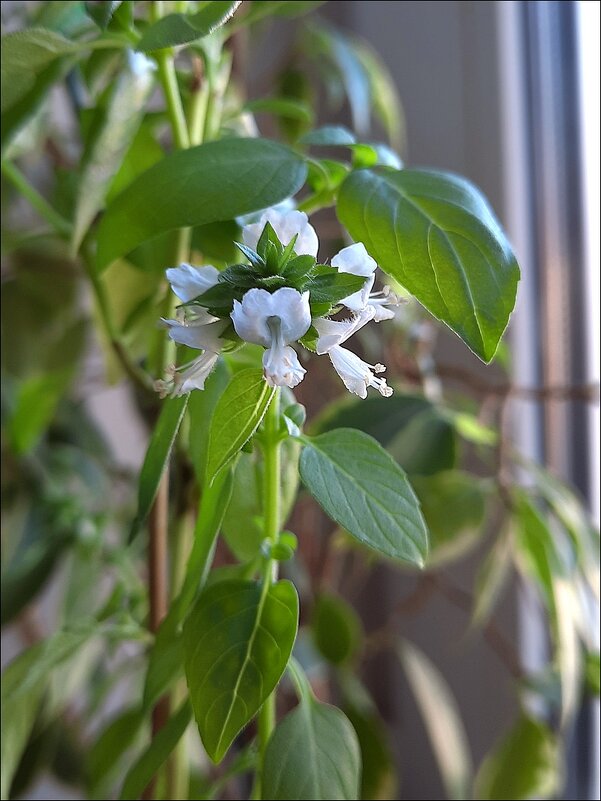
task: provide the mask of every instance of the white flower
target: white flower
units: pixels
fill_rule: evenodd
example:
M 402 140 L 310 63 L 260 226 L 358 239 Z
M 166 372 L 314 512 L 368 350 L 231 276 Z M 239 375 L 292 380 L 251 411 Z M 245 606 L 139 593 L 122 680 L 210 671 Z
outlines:
M 381 322 L 381 321 L 394 318 L 395 314 L 395 310 L 385 307 L 398 307 L 402 301 L 391 289 L 389 285 L 385 285 L 382 291 L 370 294 L 367 307 L 373 309 L 374 313 L 373 318 L 374 322 Z
M 316 345 L 316 350 L 317 354 L 321 355 L 328 352 L 334 347 L 341 344 L 367 323 L 374 317 L 374 310 L 370 307 L 366 307 L 357 314 L 346 320 L 337 321 L 326 317 L 318 318 L 313 321 L 313 325 L 320 335 Z
M 259 222 L 243 226 L 243 241 L 246 246 L 256 250 L 257 244 L 267 222 L 271 224 L 282 245 L 287 246 L 294 236 L 298 235 L 294 249 L 298 255 L 310 255 L 316 258 L 319 244 L 316 232 L 309 222 L 306 213 L 295 210 L 279 210 L 275 208 L 270 208 L 261 215 Z
M 234 300 L 234 307 L 231 316 L 237 334 L 244 340 L 267 348 L 263 358 L 263 362 L 266 380 L 272 386 L 284 386 L 294 387 L 301 381 L 306 371 L 300 364 L 297 353 L 288 345 L 304 335 L 311 325 L 311 316 L 309 304 L 309 292 L 301 293 L 289 287 L 284 287 L 271 294 L 267 290 L 254 288 L 245 293 L 241 302 Z
M 169 394 L 175 396 L 187 393 L 194 389 L 204 389 L 205 382 L 214 367 L 225 342 L 220 337 L 228 324 L 227 320 L 222 320 L 209 316 L 205 310 L 201 310 L 191 323 L 181 322 L 177 320 L 161 319 L 162 324 L 168 328 L 169 337 L 177 343 L 204 350 L 200 356 L 188 363 L 176 368 L 171 368 L 172 378 L 171 382 L 156 381 L 156 388 L 162 396 Z M 203 322 L 203 311 L 210 322 Z
M 171 394 L 175 396 L 186 394 L 194 389 L 204 390 L 206 380 L 212 371 L 219 357 L 219 353 L 205 351 L 202 355 L 188 364 L 181 367 L 174 371 L 174 385 Z
M 392 388 L 388 386 L 385 379 L 376 377 L 376 374 L 385 371 L 385 366 L 381 364 L 370 365 L 362 360 L 355 354 L 343 347 L 336 345 L 329 350 L 328 354 L 335 369 L 349 391 L 364 399 L 367 395 L 367 390 L 369 386 L 376 388 L 383 397 L 390 397 L 393 393 Z
M 340 272 L 347 273 L 367 278 L 373 275 L 377 267 L 377 263 L 367 252 L 363 243 L 355 243 L 343 249 L 333 257 L 331 263 Z
M 346 273 L 366 278 L 363 288 L 343 299 L 341 303 L 352 311 L 359 312 L 367 306 L 369 298 L 375 279 L 376 262 L 367 252 L 362 243 L 356 243 L 343 249 L 332 258 L 332 266 L 342 273 Z
M 368 305 L 357 314 L 346 320 L 338 321 L 327 318 L 319 318 L 313 321 L 314 326 L 320 335 L 316 344 L 316 352 L 321 355 L 327 353 L 334 367 L 348 390 L 364 399 L 367 395 L 367 390 L 369 386 L 376 388 L 385 397 L 389 397 L 393 391 L 383 378 L 378 378 L 375 374 L 383 372 L 386 368 L 382 364 L 370 365 L 345 348 L 340 345 L 367 323 L 374 318 L 376 311 L 373 306 Z
M 385 286 L 381 292 L 372 292 L 375 279 L 376 262 L 367 252 L 362 243 L 356 243 L 341 250 L 332 260 L 332 266 L 336 268 L 341 272 L 365 277 L 366 281 L 362 289 L 339 301 L 353 312 L 360 312 L 372 306 L 374 312 L 373 317 L 374 322 L 380 322 L 387 319 L 391 319 L 395 316 L 395 312 L 387 307 L 400 305 L 400 299 L 391 291 L 389 286 Z
M 195 320 L 190 323 L 183 323 L 177 320 L 162 319 L 161 321 L 169 330 L 169 337 L 178 344 L 186 345 L 190 347 L 209 351 L 213 353 L 219 353 L 225 343 L 219 338 L 227 326 L 227 320 L 222 320 L 208 316 L 208 322 Z
M 194 266 L 183 262 L 179 267 L 166 269 L 166 276 L 171 285 L 173 291 L 179 299 L 186 303 L 192 300 L 202 294 L 218 282 L 219 272 L 215 267 L 210 265 L 199 267 Z

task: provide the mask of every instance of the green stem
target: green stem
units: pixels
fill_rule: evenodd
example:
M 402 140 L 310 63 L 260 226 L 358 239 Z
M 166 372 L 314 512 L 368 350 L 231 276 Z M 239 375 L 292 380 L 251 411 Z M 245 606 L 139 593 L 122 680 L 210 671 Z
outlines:
M 280 484 L 281 476 L 280 453 L 281 442 L 280 429 L 280 391 L 278 387 L 265 416 L 264 430 L 262 444 L 264 460 L 264 534 L 269 543 L 276 544 L 279 537 L 281 509 L 280 504 L 281 489 Z M 265 701 L 259 712 L 258 719 L 259 763 L 252 798 L 261 798 L 261 774 L 267 745 L 276 724 L 276 692 L 274 691 Z M 277 561 L 269 559 L 264 574 L 264 586 L 267 590 L 271 583 L 277 580 Z
M 23 173 L 12 163 L 8 161 L 2 161 L 1 167 L 3 175 L 7 178 L 20 193 L 24 197 L 28 200 L 31 205 L 62 237 L 69 238 L 71 235 L 72 227 L 70 223 L 53 209 L 51 205 L 43 197 L 29 182 Z
M 187 149 L 190 145 L 189 134 L 176 76 L 172 50 L 167 49 L 157 51 L 155 57 L 158 67 L 159 76 L 165 96 L 168 114 L 172 128 L 175 144 L 178 149 Z M 156 21 L 163 16 L 163 3 L 157 0 L 151 4 L 151 21 Z

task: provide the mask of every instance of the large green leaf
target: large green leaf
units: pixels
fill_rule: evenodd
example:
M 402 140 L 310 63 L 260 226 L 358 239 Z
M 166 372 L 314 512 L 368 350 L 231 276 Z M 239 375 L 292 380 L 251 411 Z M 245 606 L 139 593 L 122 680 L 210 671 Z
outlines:
M 140 474 L 138 493 L 138 505 L 136 517 L 132 525 L 130 539 L 136 535 L 149 513 L 157 493 L 163 472 L 166 468 L 179 427 L 184 415 L 188 399 L 188 394 L 178 397 L 169 399 L 165 401 L 151 438 Z
M 252 718 L 277 684 L 287 665 L 296 635 L 298 620 L 298 598 L 294 585 L 284 580 L 268 587 L 253 582 L 237 581 L 222 581 L 208 588 L 200 597 L 184 626 L 185 669 L 193 707 L 201 738 L 208 754 L 215 763 L 221 761 L 235 737 Z
M 58 33 L 44 29 L 29 28 L 30 29 L 9 34 L 2 37 L 1 58 L 1 108 L 3 113 L 28 93 L 35 85 L 36 77 L 56 58 L 72 51 L 73 43 Z
M 148 27 L 137 45 L 137 49 L 146 52 L 187 43 L 208 35 L 228 21 L 233 15 L 240 4 L 240 0 L 210 0 L 199 12 L 190 15 L 175 13 L 167 15 Z
M 251 368 L 235 374 L 217 402 L 210 427 L 207 457 L 207 481 L 212 481 L 219 470 L 223 468 L 240 450 L 256 431 L 268 407 L 275 390 L 266 383 L 261 370 Z
M 262 798 L 277 801 L 317 801 L 323 799 L 359 799 L 361 756 L 356 733 L 346 716 L 337 708 L 319 702 L 311 697 L 305 697 L 297 708 L 286 716 L 278 725 L 268 743 L 262 777 Z
M 388 399 L 375 394 L 361 401 L 347 399 L 328 407 L 313 425 L 313 430 L 320 433 L 338 428 L 357 428 L 372 436 L 385 446 L 409 475 L 430 475 L 453 467 L 456 459 L 456 437 L 453 425 L 441 411 L 423 396 L 398 393 Z
M 483 195 L 465 179 L 443 172 L 415 170 L 401 170 L 380 167 L 352 172 L 341 186 L 338 202 L 338 216 L 355 240 L 361 241 L 383 269 L 413 294 L 425 308 L 455 331 L 478 356 L 488 363 L 493 357 L 514 306 L 519 274 L 519 268 L 506 238 Z
M 329 516 L 362 543 L 388 557 L 423 567 L 428 548 L 427 529 L 420 511 L 419 503 L 403 471 L 374 438 L 354 429 L 339 429 L 310 439 L 306 438 L 300 461 L 300 472 L 303 483 Z
M 554 797 L 559 787 L 562 769 L 561 756 L 556 737 L 551 730 L 541 723 L 524 715 L 513 728 L 486 758 L 480 769 L 476 780 L 477 798 L 492 801 L 507 799 L 518 801 L 529 799 Z
M 287 147 L 268 140 L 227 138 L 170 154 L 139 177 L 110 203 L 98 231 L 98 268 L 103 268 L 141 243 L 169 230 L 227 220 L 274 205 L 292 195 L 300 189 L 306 177 L 306 166 L 302 158 Z
M 105 103 L 96 109 L 93 122 L 93 130 L 82 159 L 72 238 L 73 252 L 77 251 L 88 228 L 103 205 L 107 191 L 114 178 L 135 135 L 141 120 L 145 104 L 154 83 L 152 68 L 140 67 L 129 60 L 113 83 Z
M 28 95 L 35 87 L 37 77 L 47 70 L 55 59 L 65 55 L 82 53 L 86 50 L 106 47 L 109 42 L 101 38 L 87 41 L 71 41 L 60 34 L 43 28 L 30 28 L 25 30 L 10 33 L 2 37 L 1 52 L 1 107 L 2 114 Z M 116 47 L 124 47 L 127 41 L 116 39 L 111 44 Z
M 472 773 L 472 762 L 466 734 L 456 702 L 443 677 L 426 656 L 412 644 L 405 641 L 398 647 L 398 653 L 424 721 L 448 796 L 452 799 L 465 799 L 470 797 L 470 792 Z
M 147 748 L 129 770 L 124 782 L 120 797 L 122 799 L 138 799 L 152 779 L 155 774 L 171 753 L 183 735 L 191 718 L 191 709 L 187 699 L 161 730 L 156 734 Z

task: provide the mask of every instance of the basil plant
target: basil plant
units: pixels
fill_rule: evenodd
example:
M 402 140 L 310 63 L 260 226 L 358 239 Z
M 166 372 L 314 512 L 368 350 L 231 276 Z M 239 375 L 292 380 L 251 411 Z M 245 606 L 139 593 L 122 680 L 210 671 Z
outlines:
M 3 623 L 15 627 L 27 646 L 6 668 L 3 681 L 2 798 L 22 797 L 42 768 L 89 798 L 377 799 L 399 797 L 390 737 L 363 672 L 365 660 L 390 651 L 414 694 L 449 798 L 548 798 L 560 789 L 563 741 L 584 694 L 598 691 L 598 655 L 586 608 L 598 594 L 598 539 L 576 494 L 541 467 L 519 456 L 502 424 L 512 385 L 490 382 L 484 396 L 448 392 L 433 333 L 459 338 L 478 359 L 502 372 L 509 356 L 501 341 L 515 303 L 520 272 L 510 245 L 482 192 L 459 175 L 403 165 L 403 115 L 391 78 L 373 48 L 326 23 L 319 2 L 49 2 L 12 4 L 2 45 L 2 163 L 6 276 L 3 293 Z M 461 715 L 439 665 L 402 637 L 402 617 L 437 593 L 462 609 L 470 626 L 506 667 L 523 711 L 476 769 Z M 494 621 L 495 606 L 511 575 L 533 588 L 548 626 L 550 654 L 540 673 L 529 671 Z M 89 402 L 101 386 L 127 386 L 126 426 L 146 426 L 149 444 L 140 471 L 120 463 Z M 414 586 L 416 595 L 386 610 L 384 625 L 367 630 L 361 619 L 361 588 L 381 564 Z M 249 68 L 282 34 L 290 41 L 264 95 L 249 98 Z M 481 546 L 473 596 L 454 586 L 445 568 Z M 330 124 L 343 103 L 350 125 Z

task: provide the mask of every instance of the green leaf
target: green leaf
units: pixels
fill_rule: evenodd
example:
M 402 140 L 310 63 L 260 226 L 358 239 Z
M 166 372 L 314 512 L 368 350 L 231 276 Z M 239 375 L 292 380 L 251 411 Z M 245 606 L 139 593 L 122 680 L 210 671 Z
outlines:
M 148 515 L 156 496 L 163 473 L 167 466 L 175 439 L 185 412 L 188 399 L 188 395 L 165 400 L 160 415 L 152 435 L 141 470 L 138 491 L 138 505 L 137 512 L 130 534 L 130 541 L 135 537 Z
M 337 125 L 327 125 L 309 132 L 300 139 L 300 143 L 318 146 L 350 146 L 356 144 L 356 139 L 353 133 L 343 126 Z
M 228 385 L 230 380 L 230 372 L 225 362 L 220 359 L 215 368 L 207 380 L 203 391 L 190 393 L 188 405 L 189 433 L 188 451 L 192 462 L 197 480 L 202 487 L 206 474 L 208 444 L 211 420 L 217 403 Z
M 458 471 L 443 471 L 427 477 L 417 476 L 412 478 L 412 485 L 421 504 L 422 511 L 430 536 L 430 549 L 429 566 L 438 565 L 463 555 L 482 537 L 485 508 L 484 484 L 475 475 Z
M 337 209 L 339 218 L 356 241 L 361 241 L 383 269 L 411 292 L 426 309 L 456 332 L 476 354 L 487 363 L 493 358 L 514 306 L 519 274 L 519 268 L 507 240 L 483 195 L 465 179 L 443 172 L 378 168 L 354 171 L 345 179 L 340 190 Z
M 470 797 L 472 774 L 472 763 L 467 737 L 456 702 L 443 677 L 426 656 L 412 644 L 403 641 L 397 651 L 425 724 L 448 797 L 452 799 L 465 799 Z
M 406 136 L 404 114 L 397 88 L 394 80 L 378 53 L 364 41 L 352 41 L 355 53 L 362 65 L 367 77 L 370 88 L 371 100 L 373 109 L 382 124 L 393 147 L 399 149 L 404 145 Z
M 360 619 L 352 607 L 341 598 L 332 595 L 320 594 L 316 600 L 311 621 L 314 640 L 321 654 L 331 663 L 339 665 L 349 661 L 355 657 L 361 645 L 362 633 L 362 627 Z
M 155 138 L 149 118 L 146 117 L 139 128 L 112 181 L 107 196 L 107 203 L 111 201 L 141 174 L 160 161 L 164 156 L 163 150 Z
M 352 121 L 352 128 L 361 136 L 368 132 L 370 121 L 371 94 L 369 78 L 355 50 L 354 40 L 331 27 L 322 23 L 311 26 L 312 44 L 316 47 L 320 56 L 324 56 L 332 63 L 343 86 L 350 106 Z
M 74 44 L 61 35 L 52 31 L 39 28 L 29 28 L 29 29 L 8 34 L 2 37 L 1 58 L 1 109 L 3 113 L 21 99 L 34 87 L 37 75 L 43 71 L 50 63 L 60 56 L 72 51 Z
M 106 789 L 106 780 L 113 775 L 123 758 L 139 736 L 144 720 L 144 713 L 137 706 L 127 710 L 115 718 L 105 727 L 89 749 L 86 764 L 86 773 L 90 795 L 94 798 L 102 798 L 102 789 Z
M 351 724 L 341 710 L 306 696 L 301 703 L 278 724 L 267 746 L 262 777 L 262 799 L 315 801 L 323 799 L 359 799 L 361 758 L 357 736 Z
M 257 555 L 264 539 L 263 514 L 263 460 L 256 454 L 241 453 L 234 469 L 234 479 L 232 496 L 223 520 L 223 534 L 228 547 L 237 559 L 243 562 L 253 560 Z M 300 447 L 292 438 L 288 438 L 281 443 L 281 473 L 280 484 L 281 488 L 280 519 L 279 527 L 282 528 L 291 510 L 295 500 L 298 486 L 298 462 Z
M 176 676 L 183 671 L 183 647 L 181 637 L 175 627 L 173 617 L 169 614 L 162 622 L 157 632 L 148 660 L 148 666 L 144 685 L 143 698 L 143 706 L 144 710 L 150 710 L 165 691 Z
M 332 269 L 319 266 L 323 268 L 315 275 L 310 278 L 304 286 L 304 290 L 310 291 L 310 299 L 312 303 L 325 303 L 334 304 L 354 293 L 362 289 L 365 283 L 365 278 L 360 276 L 356 276 L 349 273 L 342 273 Z
M 249 101 L 245 105 L 245 109 L 254 113 L 269 113 L 279 117 L 294 119 L 311 124 L 315 115 L 312 110 L 307 104 L 300 101 L 287 98 L 261 98 Z
M 219 222 L 194 227 L 192 235 L 192 249 L 199 250 L 205 257 L 226 262 L 233 262 L 238 258 L 237 249 L 233 243 L 241 238 L 241 230 L 239 226 L 233 219 L 229 221 Z
M 224 221 L 274 205 L 294 194 L 302 185 L 306 176 L 306 167 L 302 158 L 285 146 L 261 138 L 247 139 L 230 138 L 204 144 L 171 154 L 145 172 L 110 203 L 99 227 L 97 265 L 101 269 L 139 244 L 169 230 Z
M 247 3 L 250 7 L 249 11 L 241 20 L 241 24 L 251 24 L 271 15 L 290 17 L 298 16 L 306 13 L 322 5 L 325 0 L 253 0 L 252 3 Z
M 72 238 L 72 251 L 76 253 L 87 230 L 104 203 L 106 194 L 138 129 L 146 102 L 154 83 L 153 69 L 134 67 L 130 58 L 113 83 L 105 104 L 96 108 L 93 126 L 93 133 L 88 143 L 81 162 L 81 175 L 78 188 Z
M 551 615 L 554 620 L 556 613 L 554 593 L 554 574 L 560 572 L 560 566 L 555 558 L 553 538 L 553 534 L 543 516 L 525 493 L 517 491 L 513 493 L 514 528 L 516 549 L 519 563 L 528 577 L 534 580 Z
M 3 113 L 25 98 L 35 88 L 37 77 L 50 67 L 53 61 L 61 56 L 72 54 L 77 55 L 89 49 L 106 47 L 106 40 L 100 39 L 74 42 L 57 33 L 43 28 L 30 28 L 25 30 L 10 33 L 2 37 L 1 52 L 1 103 L 0 108 Z M 115 38 L 115 47 L 124 47 L 127 41 Z
M 2 157 L 12 159 L 20 156 L 23 136 L 17 137 L 21 133 L 29 133 L 28 124 L 33 128 L 37 125 L 42 126 L 44 122 L 42 106 L 48 95 L 49 90 L 52 85 L 63 77 L 69 68 L 68 59 L 57 59 L 36 75 L 29 89 L 24 92 L 8 109 L 2 112 L 2 124 L 0 134 Z M 32 137 L 32 143 L 31 148 L 38 146 L 37 137 Z
M 427 530 L 416 498 L 404 472 L 372 437 L 353 429 L 339 429 L 310 439 L 306 438 L 300 461 L 300 473 L 303 483 L 329 516 L 359 541 L 383 555 L 423 567 L 428 547 Z
M 362 771 L 360 799 L 385 799 L 397 797 L 397 782 L 393 757 L 388 741 L 386 729 L 383 721 L 375 709 L 366 709 L 353 706 L 345 706 L 344 711 L 354 728 L 358 738 L 361 751 Z
M 360 401 L 345 399 L 328 407 L 314 424 L 313 430 L 319 433 L 337 428 L 357 428 L 372 436 L 385 446 L 409 475 L 430 475 L 453 467 L 456 459 L 456 438 L 453 427 L 444 413 L 423 396 L 398 393 L 388 399 L 375 395 Z
M 97 627 L 92 625 L 70 630 L 59 631 L 46 640 L 33 646 L 21 654 L 7 666 L 2 675 L 2 721 L 0 797 L 7 798 L 13 776 L 24 748 L 52 671 L 72 657 L 93 634 Z
M 187 699 L 166 724 L 153 738 L 149 746 L 133 765 L 126 776 L 119 799 L 132 799 L 139 798 L 157 771 L 169 756 L 183 735 L 191 718 L 191 709 Z
M 103 0 L 99 2 L 97 1 L 85 2 L 85 8 L 87 13 L 102 30 L 105 30 L 109 24 L 114 14 L 122 3 L 122 0 Z
M 226 23 L 234 14 L 239 5 L 241 0 L 230 2 L 226 0 L 211 0 L 198 13 L 189 15 L 175 13 L 165 16 L 145 29 L 143 36 L 137 46 L 138 51 L 148 52 L 183 44 L 194 41 L 211 33 Z
M 207 457 L 207 481 L 211 482 L 219 471 L 229 463 L 256 431 L 268 407 L 275 390 L 265 382 L 262 371 L 253 368 L 241 371 L 234 376 L 218 401 L 211 421 Z
M 601 664 L 599 651 L 595 651 L 586 653 L 585 668 L 585 684 L 587 693 L 594 697 L 598 698 L 600 694 L 601 684 Z
M 472 615 L 472 625 L 481 627 L 485 625 L 507 584 L 512 563 L 513 546 L 506 527 L 501 534 L 481 564 L 476 577 L 474 594 L 475 600 Z
M 529 799 L 554 797 L 561 784 L 562 760 L 557 738 L 546 726 L 530 717 L 523 715 L 513 728 L 495 747 L 482 764 L 476 780 L 476 797 L 488 801 L 511 799 L 518 801 Z
M 553 583 L 553 593 L 556 603 L 557 621 L 555 635 L 556 652 L 555 659 L 558 668 L 561 690 L 561 709 L 560 724 L 564 730 L 570 725 L 576 714 L 581 701 L 582 681 L 582 652 L 579 634 L 579 608 L 580 600 L 577 596 L 578 591 L 574 583 L 563 578 L 555 577 Z M 587 614 L 591 614 L 588 607 Z
M 24 454 L 31 450 L 37 443 L 43 432 L 51 421 L 61 397 L 64 393 L 73 375 L 75 365 L 64 369 L 42 375 L 30 377 L 19 383 L 14 410 L 8 422 L 8 430 L 12 446 L 17 454 Z M 80 338 L 83 332 L 82 326 L 77 326 L 76 330 Z M 79 342 L 83 344 L 81 338 Z
M 192 604 L 202 591 L 208 579 L 211 562 L 224 513 L 232 492 L 232 478 L 230 470 L 223 470 L 212 484 L 203 488 L 195 526 L 193 545 L 187 561 L 186 570 L 181 589 L 160 626 L 150 653 L 143 691 L 143 705 L 145 709 L 150 709 L 183 670 L 183 643 L 180 629 Z M 209 576 L 214 576 L 215 570 Z
M 214 762 L 220 762 L 239 732 L 249 722 L 278 683 L 286 667 L 296 636 L 298 621 L 298 597 L 292 584 L 284 580 L 270 586 L 242 581 L 222 581 L 207 589 L 200 597 L 184 626 L 185 669 L 192 703 L 201 738 L 208 754 Z
M 60 526 L 49 512 L 47 503 L 34 495 L 31 500 L 31 507 L 27 515 L 19 545 L 13 555 L 7 559 L 5 555 L 2 572 L 0 596 L 0 622 L 3 626 L 16 617 L 27 604 L 31 602 L 47 581 L 60 558 L 76 536 L 72 526 Z

